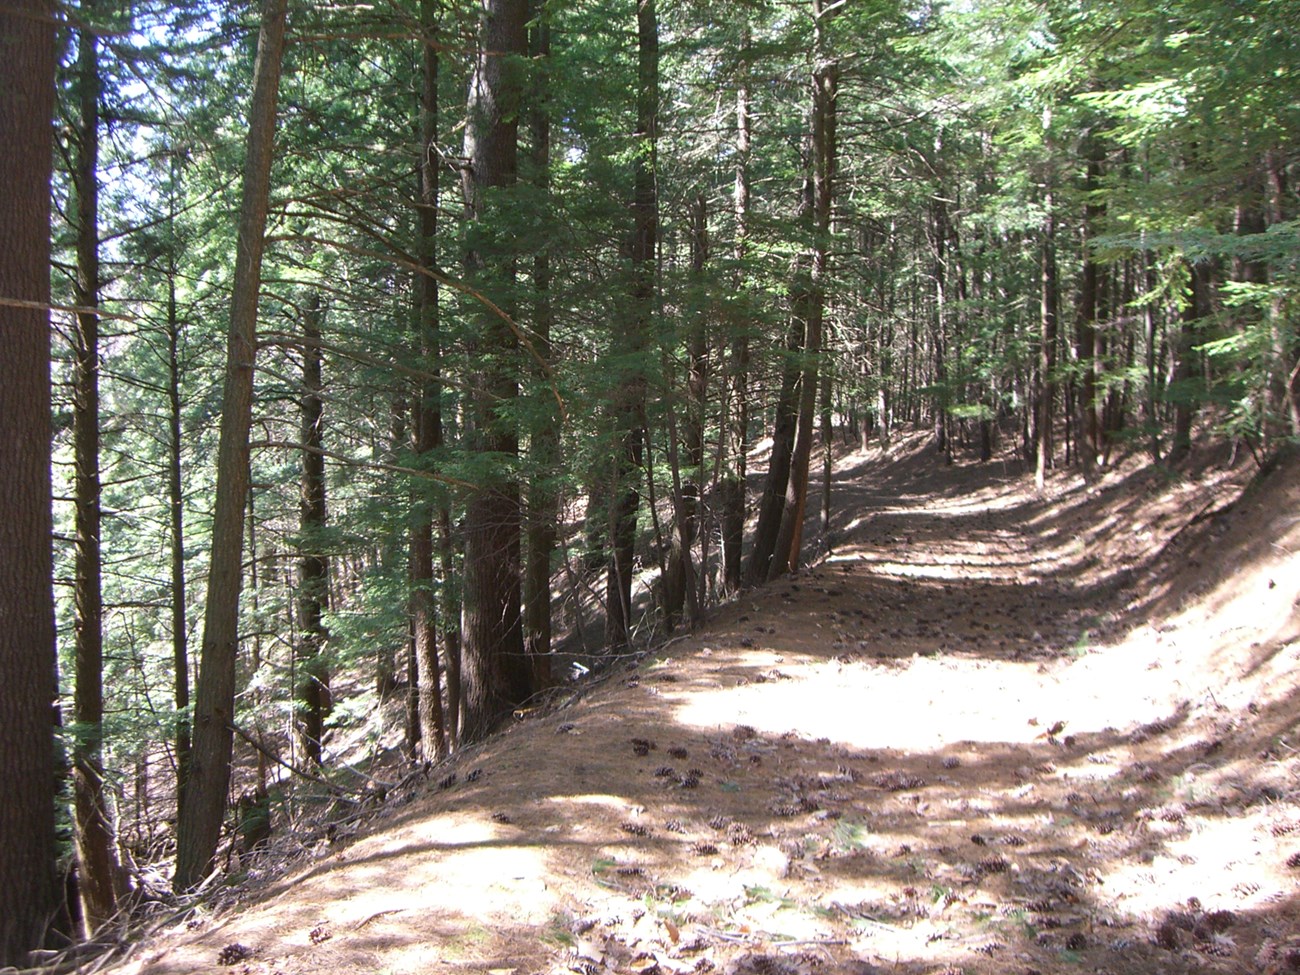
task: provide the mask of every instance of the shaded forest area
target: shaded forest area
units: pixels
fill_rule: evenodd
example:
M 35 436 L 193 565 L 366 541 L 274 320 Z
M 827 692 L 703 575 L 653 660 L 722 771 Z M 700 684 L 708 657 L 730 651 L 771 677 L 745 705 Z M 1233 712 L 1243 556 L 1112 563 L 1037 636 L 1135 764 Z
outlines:
M 146 900 L 209 891 L 308 787 L 336 797 L 375 798 L 369 764 L 394 747 L 419 770 L 475 747 L 506 717 L 544 705 L 567 679 L 696 628 L 715 609 L 843 545 L 857 525 L 833 504 L 833 447 L 883 450 L 918 433 L 938 462 L 1028 466 L 1040 494 L 1066 478 L 1094 484 L 1134 456 L 1177 477 L 1201 440 L 1267 470 L 1300 435 L 1296 136 L 1300 129 L 1300 11 L 1290 2 L 897 2 L 391 0 L 363 5 L 14 0 L 0 12 L 0 218 L 8 228 L 0 258 L 0 511 L 0 738 L 11 799 L 0 808 L 0 848 L 0 966 L 117 930 Z M 372 739 L 346 753 L 334 744 L 364 725 Z

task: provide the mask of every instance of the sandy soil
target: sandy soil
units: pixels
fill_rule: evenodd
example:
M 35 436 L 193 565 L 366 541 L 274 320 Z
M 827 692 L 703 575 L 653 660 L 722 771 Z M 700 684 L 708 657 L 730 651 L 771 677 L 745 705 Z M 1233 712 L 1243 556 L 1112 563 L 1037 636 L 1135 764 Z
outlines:
M 1254 470 L 1217 456 L 1178 476 L 1130 460 L 1090 487 L 1063 473 L 1037 498 L 1028 479 L 1003 464 L 942 463 L 915 443 L 843 457 L 835 486 L 835 549 L 815 566 L 721 607 L 703 627 L 520 716 L 504 733 L 389 795 L 352 829 L 300 837 L 298 860 L 253 871 L 271 880 L 156 926 L 112 970 L 150 975 L 218 970 L 295 975 L 314 973 L 809 973 L 1283 972 L 1300 970 L 1300 827 L 1296 660 L 1300 652 L 1300 464 L 1293 458 L 1243 494 Z

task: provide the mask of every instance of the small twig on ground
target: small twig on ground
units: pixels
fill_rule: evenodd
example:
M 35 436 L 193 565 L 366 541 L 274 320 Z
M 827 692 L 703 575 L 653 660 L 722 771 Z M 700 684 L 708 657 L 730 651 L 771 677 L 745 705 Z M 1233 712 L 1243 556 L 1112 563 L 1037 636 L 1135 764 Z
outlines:
M 823 947 L 828 946 L 843 946 L 849 944 L 847 939 L 826 938 L 824 939 L 795 939 L 771 942 L 769 947 L 778 948 L 813 946 Z
M 387 909 L 373 913 L 354 925 L 354 930 L 359 930 L 374 921 L 384 916 L 401 913 L 402 909 Z
M 702 927 L 700 930 L 707 935 L 722 941 L 737 943 L 751 943 L 758 939 L 754 936 L 749 934 L 728 932 L 717 929 L 706 927 Z

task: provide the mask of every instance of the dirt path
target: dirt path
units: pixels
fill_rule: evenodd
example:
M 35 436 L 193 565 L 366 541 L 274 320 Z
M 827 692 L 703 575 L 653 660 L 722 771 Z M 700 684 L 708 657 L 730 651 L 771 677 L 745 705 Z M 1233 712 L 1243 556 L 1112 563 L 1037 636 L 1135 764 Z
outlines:
M 613 972 L 856 973 L 1300 971 L 1300 927 L 1296 922 L 1300 829 L 1294 735 L 1299 530 L 1296 470 L 1230 510 L 1245 475 L 1211 469 L 1197 481 L 1170 481 L 1131 466 L 1091 491 L 1062 483 L 1041 500 L 1001 465 L 939 467 L 923 453 L 847 457 L 837 478 L 835 549 L 822 563 L 720 609 L 704 629 L 540 709 L 379 809 L 354 836 L 304 837 L 301 857 L 253 899 L 137 947 L 128 969 L 148 973 L 208 971 L 224 952 L 245 972 Z

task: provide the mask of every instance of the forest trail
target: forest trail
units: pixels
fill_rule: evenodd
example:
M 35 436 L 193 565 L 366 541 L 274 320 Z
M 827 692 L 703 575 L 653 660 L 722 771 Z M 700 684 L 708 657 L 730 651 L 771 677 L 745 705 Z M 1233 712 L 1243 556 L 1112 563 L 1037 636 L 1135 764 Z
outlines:
M 1241 972 L 1293 971 L 1300 962 L 1300 810 L 1295 726 L 1300 625 L 1300 463 L 1293 457 L 1243 495 L 1252 470 L 1207 462 L 1191 477 L 1172 476 L 1131 459 L 1089 488 L 1063 474 L 1036 498 L 1031 479 L 998 463 L 945 465 L 915 442 L 843 457 L 836 474 L 832 552 L 816 565 L 719 608 L 704 627 L 522 716 L 503 733 L 387 799 L 353 830 L 297 833 L 293 862 L 255 861 L 243 889 L 139 942 L 115 970 L 155 974 L 213 970 L 221 960 L 247 973 L 750 973 Z

